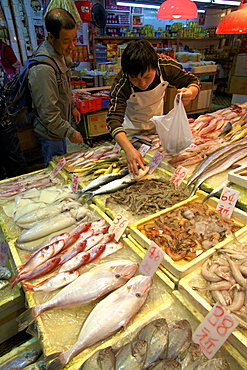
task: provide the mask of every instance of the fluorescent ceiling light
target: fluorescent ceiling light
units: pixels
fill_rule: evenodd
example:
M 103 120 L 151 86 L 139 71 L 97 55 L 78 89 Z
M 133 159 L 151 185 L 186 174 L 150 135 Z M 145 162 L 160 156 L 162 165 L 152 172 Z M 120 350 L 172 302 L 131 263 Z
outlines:
M 207 11 L 198 9 L 197 12 L 200 13 L 205 13 Z
M 212 0 L 214 1 L 208 0 L 193 0 L 196 2 L 211 3 L 212 5 L 215 4 L 222 5 L 226 5 L 239 6 L 241 2 L 242 1 L 233 1 L 217 0 Z
M 145 4 L 136 3 L 126 2 L 118 2 L 117 0 L 117 5 L 122 6 L 139 7 L 144 8 L 159 9 L 160 6 L 159 5 L 155 6 L 157 5 Z

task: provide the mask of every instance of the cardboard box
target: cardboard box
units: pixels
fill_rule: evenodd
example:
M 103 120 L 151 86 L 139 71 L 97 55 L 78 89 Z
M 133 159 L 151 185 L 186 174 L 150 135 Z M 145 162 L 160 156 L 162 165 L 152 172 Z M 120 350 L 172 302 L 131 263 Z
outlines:
M 227 91 L 231 94 L 238 94 L 247 95 L 247 77 L 231 76 L 230 81 L 229 87 L 229 91 Z
M 107 112 L 105 111 L 100 111 L 100 112 L 89 114 L 87 115 L 88 135 L 89 137 L 100 136 L 98 135 L 108 134 L 109 132 L 106 126 L 106 116 Z
M 235 69 L 234 76 L 236 76 L 247 77 L 247 54 L 239 54 L 237 57 Z

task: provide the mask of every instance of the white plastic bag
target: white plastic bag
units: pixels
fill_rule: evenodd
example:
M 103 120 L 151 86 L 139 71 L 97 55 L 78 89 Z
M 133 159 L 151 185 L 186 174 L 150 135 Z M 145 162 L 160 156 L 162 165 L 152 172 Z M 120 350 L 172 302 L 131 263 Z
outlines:
M 182 93 L 180 93 L 175 96 L 174 103 L 174 107 L 168 114 L 161 116 L 154 116 L 150 119 L 156 126 L 157 132 L 164 150 L 168 153 L 174 154 L 179 152 L 187 147 L 191 144 L 193 140 L 193 136 L 189 125 L 187 115 L 182 102 Z

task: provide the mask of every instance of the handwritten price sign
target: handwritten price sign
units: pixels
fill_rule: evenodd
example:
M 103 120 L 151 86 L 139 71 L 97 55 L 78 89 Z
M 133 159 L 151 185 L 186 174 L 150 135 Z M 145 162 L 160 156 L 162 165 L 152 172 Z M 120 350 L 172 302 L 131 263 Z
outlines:
M 178 166 L 170 179 L 174 184 L 174 185 L 179 186 L 187 175 L 188 171 L 188 169 L 187 169 L 182 166 Z
M 78 188 L 79 178 L 80 177 L 76 174 L 73 174 L 72 179 L 72 192 L 76 192 Z
M 163 160 L 164 156 L 161 152 L 156 152 L 156 153 L 148 165 L 150 168 L 149 173 L 151 174 L 158 166 L 162 160 Z
M 213 358 L 215 354 L 228 338 L 232 331 L 237 327 L 238 323 L 220 304 L 215 304 L 215 305 L 195 331 L 192 337 L 193 341 L 199 344 L 203 352 L 208 359 Z
M 143 158 L 147 152 L 150 148 L 151 147 L 145 144 L 142 144 L 140 148 L 139 147 L 139 151 L 142 156 Z
M 64 158 L 62 158 L 57 165 L 53 170 L 51 176 L 54 178 L 61 169 L 65 164 L 66 163 L 66 159 Z
M 115 218 L 109 229 L 109 233 L 114 233 L 115 235 L 115 240 L 118 241 L 120 241 L 119 240 L 126 228 L 129 223 L 129 220 L 127 219 L 119 213 L 118 213 Z
M 234 190 L 227 187 L 225 187 L 222 191 L 220 199 L 217 205 L 216 210 L 223 214 L 224 217 L 229 218 L 230 218 L 234 209 L 236 203 L 238 199 L 239 193 L 240 195 L 239 191 Z
M 5 266 L 6 262 L 6 259 L 8 251 L 8 246 L 7 242 L 2 239 L 0 239 L 0 265 Z
M 156 243 L 152 242 L 141 264 L 139 269 L 142 274 L 149 276 L 153 276 L 163 258 L 164 258 L 165 253 Z

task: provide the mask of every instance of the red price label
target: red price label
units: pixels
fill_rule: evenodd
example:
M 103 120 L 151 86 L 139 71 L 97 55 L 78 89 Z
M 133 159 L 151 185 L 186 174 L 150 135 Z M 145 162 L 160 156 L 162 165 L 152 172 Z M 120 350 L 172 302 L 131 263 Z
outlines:
M 115 240 L 118 241 L 122 235 L 126 228 L 129 223 L 129 220 L 127 219 L 119 213 L 118 213 L 115 218 L 113 222 L 110 226 L 109 231 L 109 233 L 114 233 L 115 235 Z
M 57 175 L 57 174 L 65 164 L 66 163 L 66 159 L 64 158 L 62 158 L 57 165 L 53 170 L 51 176 L 54 177 Z
M 139 147 L 139 151 L 142 156 L 143 158 L 147 152 L 150 148 L 151 147 L 145 144 L 142 144 L 140 148 Z
M 156 243 L 152 242 L 141 264 L 139 269 L 142 274 L 149 276 L 153 276 L 163 258 L 164 258 L 165 253 Z
M 195 331 L 192 337 L 193 341 L 199 344 L 203 352 L 208 359 L 213 358 L 215 354 L 228 338 L 232 331 L 236 328 L 238 324 L 237 320 L 233 317 L 219 304 L 215 304 L 215 305 Z
M 8 251 L 8 246 L 7 242 L 2 239 L 0 239 L 0 265 L 5 266 L 6 262 L 6 259 Z
M 223 214 L 224 217 L 229 218 L 230 218 L 234 209 L 236 203 L 238 199 L 239 193 L 240 195 L 239 191 L 234 190 L 227 187 L 225 187 L 222 191 L 220 199 L 217 205 L 216 210 Z
M 73 174 L 72 179 L 72 192 L 76 192 L 78 188 L 79 178 L 80 177 L 76 174 Z
M 149 171 L 150 175 L 158 166 L 163 159 L 165 155 L 160 152 L 156 152 L 156 153 L 148 165 L 150 169 Z
M 184 179 L 187 175 L 188 173 L 188 169 L 187 169 L 182 166 L 178 166 L 170 179 L 174 184 L 174 185 L 179 186 Z

